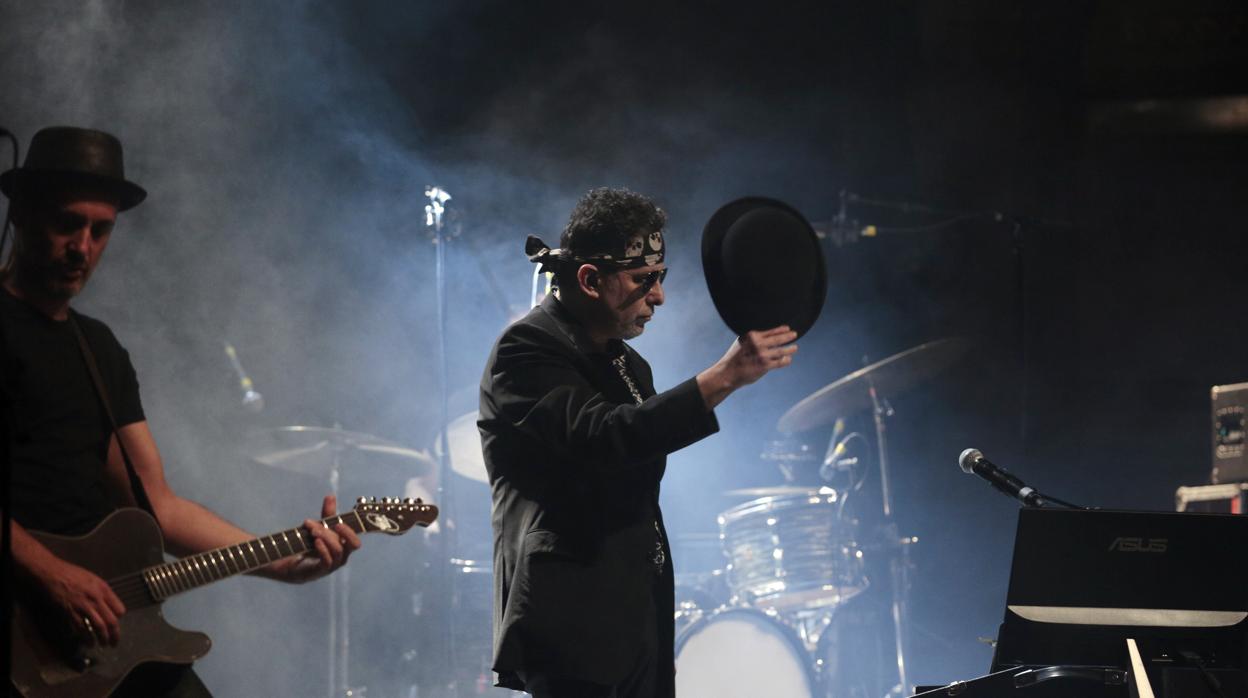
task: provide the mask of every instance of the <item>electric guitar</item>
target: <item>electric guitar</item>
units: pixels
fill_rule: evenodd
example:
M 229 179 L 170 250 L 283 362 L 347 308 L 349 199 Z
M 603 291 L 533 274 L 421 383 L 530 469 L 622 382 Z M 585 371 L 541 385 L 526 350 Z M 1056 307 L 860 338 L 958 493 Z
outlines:
M 149 662 L 188 664 L 208 653 L 211 643 L 206 634 L 179 630 L 165 622 L 160 607 L 166 598 L 314 549 L 312 536 L 302 526 L 166 563 L 160 527 L 152 517 L 140 509 L 121 509 L 110 515 L 89 534 L 73 537 L 31 532 L 34 537 L 59 557 L 89 570 L 106 580 L 127 608 L 120 620 L 120 640 L 118 646 L 87 645 L 48 628 L 48 610 L 20 599 L 13 605 L 12 642 L 12 686 L 25 698 L 102 698 L 109 695 L 138 664 Z M 360 499 L 351 512 L 322 519 L 324 525 L 343 523 L 357 533 L 402 534 L 415 525 L 427 527 L 437 519 L 438 508 L 419 499 Z

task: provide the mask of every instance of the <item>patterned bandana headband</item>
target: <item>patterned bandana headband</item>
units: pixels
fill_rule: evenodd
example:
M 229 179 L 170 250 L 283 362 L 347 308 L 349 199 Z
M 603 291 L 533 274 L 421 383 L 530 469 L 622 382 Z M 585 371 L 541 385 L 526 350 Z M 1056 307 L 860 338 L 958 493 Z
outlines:
M 643 235 L 639 234 L 629 238 L 624 248 L 615 253 L 603 253 L 584 256 L 573 255 L 569 250 L 552 249 L 536 236 L 530 235 L 526 238 L 525 252 L 531 262 L 540 264 L 539 272 L 555 272 L 560 265 L 594 264 L 613 270 L 632 269 L 656 265 L 664 261 L 665 253 L 663 233 L 658 231 Z

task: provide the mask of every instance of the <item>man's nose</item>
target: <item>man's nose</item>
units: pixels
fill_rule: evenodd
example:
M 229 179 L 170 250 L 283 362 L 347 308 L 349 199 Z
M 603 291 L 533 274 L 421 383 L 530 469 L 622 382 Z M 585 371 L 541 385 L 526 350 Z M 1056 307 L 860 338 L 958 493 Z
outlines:
M 662 305 L 665 299 L 665 296 L 661 280 L 657 280 L 648 292 L 648 300 L 650 304 L 655 306 Z
M 76 230 L 70 235 L 67 245 L 68 249 L 72 251 L 86 256 L 94 240 L 90 226 L 85 225 Z

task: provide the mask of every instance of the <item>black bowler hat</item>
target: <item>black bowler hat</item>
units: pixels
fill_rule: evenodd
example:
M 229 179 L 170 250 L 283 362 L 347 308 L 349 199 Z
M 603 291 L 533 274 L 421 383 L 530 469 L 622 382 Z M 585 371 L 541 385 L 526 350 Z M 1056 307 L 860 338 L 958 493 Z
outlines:
M 147 194 L 143 188 L 125 179 L 122 148 L 120 141 L 110 134 L 96 130 L 62 126 L 41 129 L 32 139 L 23 166 L 0 173 L 0 191 L 10 198 L 19 198 L 35 192 L 72 187 L 82 187 L 106 192 L 117 197 L 119 211 L 131 208 L 143 201 Z
M 827 276 L 823 254 L 814 230 L 800 212 L 783 202 L 763 197 L 747 197 L 730 202 L 717 210 L 705 226 L 702 241 L 702 257 L 705 276 L 714 305 L 729 328 L 738 335 L 786 324 L 801 336 L 813 326 L 823 306 L 827 289 Z

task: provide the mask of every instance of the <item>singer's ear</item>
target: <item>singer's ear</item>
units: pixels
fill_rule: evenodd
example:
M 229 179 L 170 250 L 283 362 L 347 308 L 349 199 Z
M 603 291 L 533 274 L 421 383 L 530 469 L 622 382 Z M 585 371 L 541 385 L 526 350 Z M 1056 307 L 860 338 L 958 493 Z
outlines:
M 599 285 L 601 278 L 600 272 L 594 265 L 584 264 L 577 269 L 576 275 L 578 286 L 583 294 L 592 298 L 597 298 L 599 295 Z

